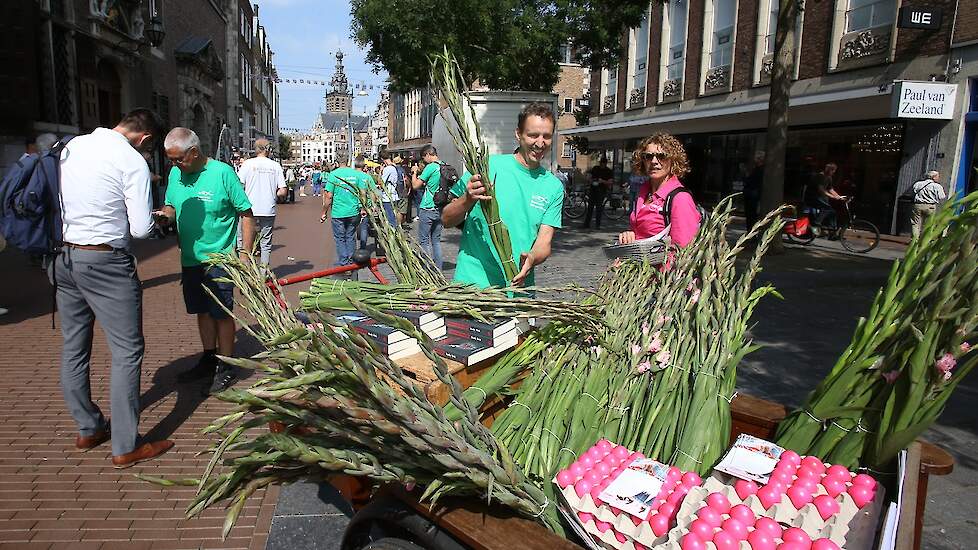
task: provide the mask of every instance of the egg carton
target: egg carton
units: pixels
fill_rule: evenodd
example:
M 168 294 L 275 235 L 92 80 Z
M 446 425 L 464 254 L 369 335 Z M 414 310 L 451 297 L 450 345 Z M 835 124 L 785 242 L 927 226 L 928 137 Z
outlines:
M 596 502 L 589 494 L 585 494 L 583 498 L 578 496 L 572 485 L 560 490 L 562 495 L 572 509 L 578 512 L 584 512 L 590 514 L 597 520 L 611 524 L 614 529 L 626 536 L 637 541 L 646 546 L 652 547 L 664 541 L 667 535 L 657 536 L 652 529 L 650 523 L 646 520 L 641 520 L 635 516 L 622 511 L 616 514 L 609 506 L 601 502 Z M 597 537 L 601 533 L 594 532 Z
M 602 532 L 597 526 L 597 517 L 586 522 L 581 522 L 586 532 L 591 535 L 595 543 L 604 548 L 611 550 L 648 550 L 658 544 L 644 544 L 640 541 L 617 528 L 613 522 L 611 527 Z M 616 531 L 621 537 L 625 540 L 620 540 L 616 536 Z M 633 525 L 631 522 L 626 519 L 629 525 Z M 660 539 L 665 540 L 665 535 Z M 643 524 L 647 527 L 647 523 Z
M 783 495 L 781 501 L 766 509 L 755 494 L 741 500 L 732 484 L 734 478 L 716 473 L 704 481 L 703 485 L 690 490 L 677 513 L 677 525 L 666 534 L 666 540 L 658 547 L 680 549 L 680 540 L 687 533 L 696 513 L 704 505 L 707 495 L 717 492 L 726 496 L 732 506 L 739 504 L 746 504 L 757 517 L 768 517 L 785 526 L 801 528 L 813 539 L 827 538 L 842 548 L 858 549 L 871 547 L 879 521 L 884 499 L 882 486 L 878 486 L 873 500 L 861 510 L 847 493 L 840 494 L 836 499 L 840 506 L 840 511 L 824 521 L 813 504 L 807 504 L 799 510 L 791 502 L 787 495 Z

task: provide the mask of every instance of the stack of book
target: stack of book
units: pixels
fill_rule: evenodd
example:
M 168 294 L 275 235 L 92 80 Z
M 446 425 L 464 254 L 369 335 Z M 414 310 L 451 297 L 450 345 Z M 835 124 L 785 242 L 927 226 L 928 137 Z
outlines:
M 441 314 L 432 312 L 413 311 L 392 311 L 388 313 L 401 317 L 410 322 L 416 327 L 426 334 L 429 338 L 436 339 L 446 335 L 447 331 L 445 319 Z
M 356 312 L 347 312 L 337 315 L 337 320 L 347 324 L 354 330 L 374 342 L 379 350 L 393 360 L 400 359 L 421 352 L 420 345 L 416 339 L 395 328 L 381 323 L 363 314 Z

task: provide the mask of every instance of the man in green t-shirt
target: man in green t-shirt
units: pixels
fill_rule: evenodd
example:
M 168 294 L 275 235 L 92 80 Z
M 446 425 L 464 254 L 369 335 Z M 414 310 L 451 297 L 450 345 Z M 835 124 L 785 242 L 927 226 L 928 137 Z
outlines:
M 436 148 L 429 144 L 422 151 L 422 159 L 425 164 L 419 175 L 417 166 L 412 167 L 412 187 L 421 194 L 418 216 L 419 220 L 418 235 L 421 250 L 428 254 L 437 268 L 442 270 L 443 260 L 441 246 L 441 238 L 443 227 L 441 215 L 434 202 L 434 194 L 438 191 L 441 179 L 440 172 L 441 167 Z
M 196 315 L 204 354 L 196 366 L 177 377 L 182 382 L 213 375 L 211 393 L 223 391 L 234 382 L 234 368 L 217 359 L 217 355 L 232 357 L 235 331 L 235 323 L 224 308 L 231 310 L 233 306 L 233 284 L 216 280 L 228 276 L 222 269 L 202 264 L 211 254 L 231 252 L 236 244 L 238 220 L 240 215 L 244 250 L 253 250 L 255 229 L 250 202 L 232 167 L 202 154 L 198 136 L 190 129 L 177 127 L 170 131 L 164 142 L 166 155 L 174 165 L 169 174 L 164 208 L 154 214 L 163 222 L 176 225 L 181 254 L 183 294 L 188 314 Z M 221 303 L 215 302 L 203 288 L 208 288 Z
M 491 240 L 481 204 L 489 199 L 482 174 L 464 174 L 450 192 L 455 198 L 443 211 L 442 220 L 446 226 L 453 227 L 464 221 L 454 280 L 483 287 L 534 286 L 533 268 L 546 260 L 551 255 L 551 245 L 555 229 L 561 227 L 564 188 L 559 179 L 540 164 L 552 146 L 556 117 L 548 104 L 532 103 L 521 110 L 515 135 L 520 146 L 514 154 L 495 155 L 489 158 L 489 180 L 493 182 L 500 215 L 509 232 L 512 244 L 513 258 L 499 259 Z M 510 281 L 505 278 L 502 261 L 514 262 L 518 267 L 518 274 Z
M 337 258 L 335 266 L 345 266 L 353 263 L 352 257 L 356 247 L 356 235 L 359 227 L 362 246 L 366 247 L 367 232 L 365 212 L 356 193 L 350 186 L 364 189 L 373 184 L 373 179 L 362 171 L 364 164 L 363 159 L 358 157 L 355 168 L 347 167 L 348 159 L 347 153 L 337 153 L 337 162 L 339 167 L 330 171 L 324 187 L 322 213 L 320 221 L 325 222 L 330 216 Z

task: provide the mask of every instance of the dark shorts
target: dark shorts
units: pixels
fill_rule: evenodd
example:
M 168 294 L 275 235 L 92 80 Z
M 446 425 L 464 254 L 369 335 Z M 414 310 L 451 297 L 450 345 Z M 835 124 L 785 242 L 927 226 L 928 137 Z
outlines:
M 200 265 L 189 267 L 183 267 L 181 281 L 184 298 L 188 314 L 201 314 L 205 313 L 216 319 L 222 319 L 230 317 L 225 310 L 204 289 L 204 285 L 217 297 L 220 303 L 229 310 L 233 310 L 233 284 L 229 282 L 221 282 L 214 280 L 226 276 L 225 271 L 218 267 Z

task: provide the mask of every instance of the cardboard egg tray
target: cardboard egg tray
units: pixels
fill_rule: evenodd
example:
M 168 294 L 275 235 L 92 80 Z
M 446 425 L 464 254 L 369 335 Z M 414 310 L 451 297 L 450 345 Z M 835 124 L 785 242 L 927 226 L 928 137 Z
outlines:
M 735 478 L 722 474 L 716 473 L 704 481 L 703 485 L 691 489 L 684 500 L 677 515 L 678 524 L 667 533 L 663 542 L 657 548 L 679 550 L 682 537 L 689 532 L 690 525 L 709 494 L 719 492 L 726 496 L 732 506 L 739 504 L 746 504 L 757 517 L 768 517 L 787 527 L 797 527 L 803 530 L 813 539 L 828 538 L 841 548 L 860 549 L 871 547 L 875 537 L 884 499 L 882 486 L 878 486 L 873 500 L 860 510 L 847 493 L 841 493 L 836 499 L 840 506 L 840 511 L 824 521 L 813 504 L 808 504 L 798 510 L 784 494 L 781 501 L 765 509 L 756 495 L 751 495 L 744 499 L 740 498 L 733 486 Z M 740 541 L 740 550 L 750 550 L 750 545 L 745 541 Z M 707 548 L 716 549 L 712 542 L 707 542 Z M 826 494 L 820 485 L 818 494 Z
M 648 521 L 641 521 L 636 525 L 632 515 L 622 512 L 616 515 L 610 507 L 600 502 L 596 503 L 589 494 L 585 494 L 583 498 L 578 497 L 572 485 L 560 490 L 562 495 L 573 510 L 592 514 L 596 520 L 607 522 L 618 532 L 624 535 L 630 540 L 637 541 L 647 547 L 651 547 L 666 540 L 668 533 L 660 537 L 655 535 Z M 634 545 L 625 545 L 616 540 L 611 530 L 601 533 L 592 521 L 584 524 L 585 529 L 597 538 L 616 548 L 635 549 Z

